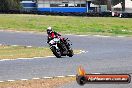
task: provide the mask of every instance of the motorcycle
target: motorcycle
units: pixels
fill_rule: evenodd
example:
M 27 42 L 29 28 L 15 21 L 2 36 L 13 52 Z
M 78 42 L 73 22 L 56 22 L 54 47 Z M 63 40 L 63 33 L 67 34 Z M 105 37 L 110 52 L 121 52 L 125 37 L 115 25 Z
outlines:
M 50 48 L 53 53 L 57 58 L 61 58 L 61 56 L 67 56 L 72 57 L 74 55 L 73 51 L 71 47 L 72 44 L 70 44 L 70 40 L 67 38 L 68 39 L 63 39 L 63 40 L 62 42 L 61 38 L 55 38 L 51 40 L 50 39 L 49 46 L 50 44 Z

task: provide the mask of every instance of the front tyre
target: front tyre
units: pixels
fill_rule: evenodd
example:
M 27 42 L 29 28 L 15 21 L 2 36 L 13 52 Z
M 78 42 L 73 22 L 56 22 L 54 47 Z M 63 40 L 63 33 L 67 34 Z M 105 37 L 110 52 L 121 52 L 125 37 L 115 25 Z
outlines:
M 61 53 L 59 49 L 56 49 L 56 47 L 52 46 L 51 49 L 53 53 L 57 58 L 61 58 Z
M 69 52 L 68 56 L 71 57 L 74 55 L 73 50 L 71 49 L 67 52 Z

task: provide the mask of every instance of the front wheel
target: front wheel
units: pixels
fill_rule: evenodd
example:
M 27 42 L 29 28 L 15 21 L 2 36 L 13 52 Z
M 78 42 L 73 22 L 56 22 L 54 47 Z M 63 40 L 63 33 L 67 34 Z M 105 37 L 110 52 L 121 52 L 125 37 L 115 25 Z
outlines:
M 74 55 L 72 48 L 71 50 L 70 48 L 68 56 L 71 57 Z
M 59 49 L 56 49 L 56 47 L 52 46 L 51 49 L 53 53 L 57 58 L 61 58 L 61 53 Z

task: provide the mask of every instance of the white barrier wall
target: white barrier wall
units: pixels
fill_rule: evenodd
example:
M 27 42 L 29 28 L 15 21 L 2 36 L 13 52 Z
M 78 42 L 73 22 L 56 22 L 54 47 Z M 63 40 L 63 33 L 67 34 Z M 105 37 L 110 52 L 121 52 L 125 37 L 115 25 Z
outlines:
M 38 0 L 38 4 L 37 2 L 38 6 L 38 8 L 49 7 L 84 7 L 85 3 L 86 5 L 86 0 Z

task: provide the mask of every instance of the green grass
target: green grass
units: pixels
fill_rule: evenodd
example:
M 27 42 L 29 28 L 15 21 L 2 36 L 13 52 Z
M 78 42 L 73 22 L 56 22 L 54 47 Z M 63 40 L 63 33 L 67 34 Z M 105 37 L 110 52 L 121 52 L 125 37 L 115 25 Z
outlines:
M 52 26 L 54 29 L 56 31 L 67 34 L 67 33 L 74 34 L 95 34 L 112 35 L 119 35 L 117 34 L 126 35 L 132 35 L 132 19 L 130 18 L 121 18 L 103 17 L 81 17 L 63 16 L 53 16 L 37 15 L 33 15 L 11 14 L 1 14 L 0 17 L 0 29 L 3 30 L 10 30 L 25 31 L 29 31 L 44 32 L 48 26 Z
M 52 53 L 48 48 L 40 47 L 30 47 L 16 46 L 0 46 L 0 59 L 9 59 L 24 58 L 39 57 L 43 57 L 47 56 L 52 55 Z
M 40 57 L 44 57 L 53 55 L 51 51 L 47 46 L 47 48 L 45 47 L 31 47 L 17 46 L 9 46 L 1 45 L 0 48 L 0 59 L 10 59 L 25 58 Z M 80 50 L 75 50 L 74 53 L 76 54 L 80 53 Z

